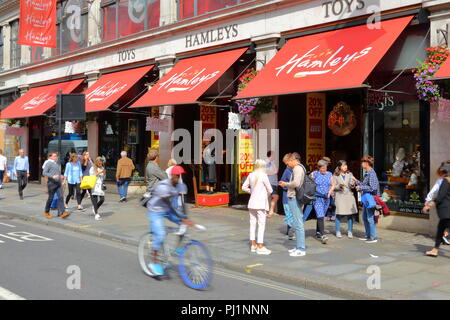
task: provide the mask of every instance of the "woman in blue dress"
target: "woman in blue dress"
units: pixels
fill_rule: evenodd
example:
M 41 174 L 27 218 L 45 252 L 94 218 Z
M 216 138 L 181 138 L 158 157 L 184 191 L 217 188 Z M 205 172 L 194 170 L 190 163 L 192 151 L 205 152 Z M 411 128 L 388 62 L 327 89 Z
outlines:
M 332 192 L 334 189 L 334 182 L 332 178 L 333 174 L 327 170 L 328 162 L 324 160 L 320 160 L 317 165 L 318 168 L 319 169 L 311 173 L 311 178 L 315 181 L 317 185 L 316 190 L 316 198 L 314 202 L 314 207 L 316 214 L 317 220 L 316 233 L 316 237 L 320 238 L 322 243 L 326 244 L 329 238 L 325 235 L 324 226 L 324 218 L 330 204 L 330 199 Z

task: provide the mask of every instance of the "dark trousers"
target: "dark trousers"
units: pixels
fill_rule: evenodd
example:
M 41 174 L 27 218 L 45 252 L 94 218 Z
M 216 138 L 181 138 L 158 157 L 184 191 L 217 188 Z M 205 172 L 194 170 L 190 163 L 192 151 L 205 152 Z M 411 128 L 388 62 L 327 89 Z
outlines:
M 91 194 L 91 201 L 93 205 L 95 213 L 96 214 L 98 214 L 98 210 L 104 202 L 105 198 L 104 196 L 100 196 L 94 195 Z
M 21 171 L 19 170 L 15 173 L 17 174 L 18 188 L 19 195 L 21 196 L 23 195 L 23 191 L 25 188 L 28 182 L 27 171 Z
M 3 183 L 4 175 L 5 171 L 4 170 L 0 170 L 0 185 L 4 184 Z
M 321 236 L 325 235 L 324 228 L 324 218 L 317 218 L 316 229 L 316 233 L 320 233 Z
M 444 236 L 445 229 L 450 228 L 450 219 L 441 219 L 438 224 L 436 239 L 435 244 L 435 248 L 438 249 L 443 240 L 442 241 L 442 237 Z
M 48 199 L 46 203 L 45 210 L 45 212 L 50 212 L 50 207 L 54 197 L 55 193 L 58 195 L 58 216 L 65 212 L 64 199 L 64 194 L 63 189 L 61 184 L 53 181 L 48 180 L 50 181 L 47 183 L 48 191 Z
M 81 202 L 84 198 L 87 192 L 90 196 L 91 194 L 91 189 L 82 189 L 80 197 L 80 204 Z
M 81 193 L 80 184 L 68 184 L 68 188 L 69 192 L 66 198 L 66 202 L 65 200 L 66 206 L 69 202 L 69 201 L 74 194 L 76 194 L 76 196 L 77 204 L 80 205 L 81 203 L 82 198 L 81 197 Z

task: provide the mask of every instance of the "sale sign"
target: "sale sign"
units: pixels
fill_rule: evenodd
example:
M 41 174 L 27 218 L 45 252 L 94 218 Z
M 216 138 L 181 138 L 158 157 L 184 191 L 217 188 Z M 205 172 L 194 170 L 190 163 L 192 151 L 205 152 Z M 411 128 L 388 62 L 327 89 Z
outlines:
M 254 130 L 239 130 L 238 149 L 238 189 L 240 194 L 246 193 L 242 190 L 242 186 L 245 180 L 248 176 L 254 169 L 255 155 Z
M 20 0 L 20 13 L 19 36 L 18 43 L 22 45 L 26 45 L 46 47 L 56 48 L 56 0 Z
M 307 139 L 306 148 L 306 163 L 310 170 L 314 170 L 317 163 L 325 154 L 325 141 L 326 101 L 325 94 L 321 93 L 312 93 L 307 95 L 307 104 L 306 108 L 307 116 L 306 135 Z
M 158 150 L 159 150 L 159 132 L 155 131 L 152 131 L 151 134 L 151 148 Z M 159 119 L 159 107 L 152 107 L 151 110 L 151 114 L 153 119 Z
M 216 127 L 216 116 L 217 118 L 216 112 L 217 108 L 213 106 L 209 106 L 201 105 L 200 108 L 200 119 L 202 126 L 202 140 L 205 141 L 210 141 L 211 137 L 214 134 L 205 134 L 205 132 L 209 129 L 215 129 Z

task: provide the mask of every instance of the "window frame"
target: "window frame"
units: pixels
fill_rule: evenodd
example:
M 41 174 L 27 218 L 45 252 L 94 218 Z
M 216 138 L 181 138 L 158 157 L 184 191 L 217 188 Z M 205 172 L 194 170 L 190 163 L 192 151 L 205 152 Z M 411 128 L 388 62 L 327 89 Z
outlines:
M 21 66 L 21 47 L 18 42 L 19 40 L 19 19 L 16 19 L 9 22 L 10 30 L 10 68 L 16 68 Z M 13 24 L 17 22 L 17 32 L 15 37 L 13 37 Z

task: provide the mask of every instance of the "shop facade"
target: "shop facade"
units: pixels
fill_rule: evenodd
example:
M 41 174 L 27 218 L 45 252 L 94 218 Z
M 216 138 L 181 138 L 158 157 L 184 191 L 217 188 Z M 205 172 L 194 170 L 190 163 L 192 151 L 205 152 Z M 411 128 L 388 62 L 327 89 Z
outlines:
M 446 152 L 444 147 L 433 146 L 433 131 L 430 127 L 430 107 L 415 97 L 410 61 L 411 54 L 423 59 L 423 51 L 414 49 L 431 45 L 444 40 L 439 32 L 449 21 L 446 1 L 392 0 L 330 1 L 259 0 L 251 1 L 206 1 L 207 5 L 173 1 L 145 1 L 145 13 L 140 14 L 130 1 L 79 1 L 82 9 L 80 30 L 66 29 L 68 24 L 61 20 L 59 47 L 55 50 L 42 49 L 40 54 L 31 54 L 32 48 L 22 48 L 23 64 L 18 67 L 11 67 L 11 23 L 18 15 L 18 7 L 11 2 L 6 6 L 2 30 L 4 46 L 3 70 L 0 74 L 0 93 L 26 86 L 32 88 L 76 78 L 83 79 L 83 88 L 78 92 L 84 92 L 107 74 L 154 65 L 153 69 L 134 82 L 131 89 L 110 103 L 103 104 L 100 110 L 89 112 L 85 127 L 89 150 L 92 156 L 102 155 L 107 158 L 108 171 L 113 172 L 118 154 L 124 148 L 139 162 L 138 175 L 143 178 L 147 148 L 158 146 L 161 156 L 161 166 L 165 166 L 176 144 L 171 136 L 174 129 L 183 128 L 194 133 L 193 122 L 208 118 L 207 126 L 214 125 L 223 132 L 227 127 L 227 112 L 236 110 L 233 100 L 237 93 L 237 78 L 245 68 L 264 69 L 280 50 L 292 40 L 338 30 L 343 30 L 361 25 L 411 17 L 410 21 L 390 39 L 392 43 L 384 51 L 357 87 L 341 86 L 324 90 L 298 88 L 288 95 L 273 95 L 273 111 L 263 116 L 260 129 L 279 129 L 279 157 L 287 152 L 300 151 L 310 167 L 322 156 L 327 155 L 335 162 L 342 159 L 348 160 L 355 175 L 361 175 L 358 160 L 364 154 L 372 154 L 377 161 L 376 169 L 386 190 L 385 196 L 395 214 L 381 221 L 384 226 L 407 231 L 426 233 L 435 229 L 432 219 L 417 210 L 434 180 L 435 162 L 441 162 Z M 192 101 L 171 100 L 147 103 L 139 108 L 130 108 L 136 101 L 183 60 L 243 49 L 241 55 L 229 64 L 222 74 Z M 240 170 L 238 165 L 224 165 L 219 168 L 217 189 L 232 189 L 239 203 L 239 176 L 250 170 Z M 29 141 L 37 136 L 33 132 L 34 120 L 22 117 L 25 121 L 20 142 L 22 147 L 35 154 Z M 168 124 L 163 132 L 146 131 L 147 117 L 157 117 Z M 342 110 L 351 111 L 345 128 L 338 120 Z M 311 130 L 320 130 L 320 136 L 305 137 Z M 400 77 L 387 88 L 382 88 L 401 73 Z M 117 21 L 124 22 L 124 28 L 120 28 Z M 200 134 L 193 139 L 203 139 Z

